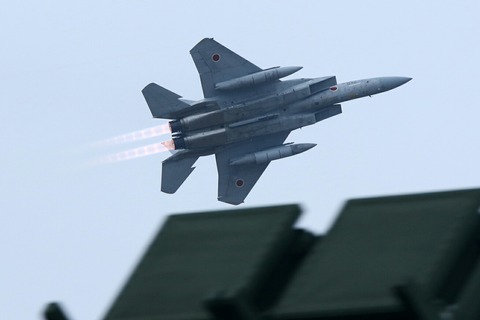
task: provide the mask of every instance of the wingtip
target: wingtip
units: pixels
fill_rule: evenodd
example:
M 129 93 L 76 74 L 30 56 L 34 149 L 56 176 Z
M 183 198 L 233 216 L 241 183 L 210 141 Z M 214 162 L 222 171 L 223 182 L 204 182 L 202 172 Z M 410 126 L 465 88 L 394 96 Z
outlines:
M 191 54 L 197 51 L 198 51 L 198 49 L 204 45 L 208 45 L 210 43 L 215 42 L 213 43 L 217 43 L 219 42 L 215 41 L 213 37 L 211 38 L 206 37 L 199 41 L 190 51 Z
M 217 200 L 222 202 L 237 206 L 245 202 L 244 201 L 244 200 L 239 201 L 226 198 L 227 197 L 220 196 L 216 198 L 218 199 Z

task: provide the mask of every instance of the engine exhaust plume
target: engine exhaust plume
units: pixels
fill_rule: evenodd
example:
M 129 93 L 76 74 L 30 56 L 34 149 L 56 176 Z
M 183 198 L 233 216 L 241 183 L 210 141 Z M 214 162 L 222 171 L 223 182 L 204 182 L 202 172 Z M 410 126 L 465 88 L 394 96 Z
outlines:
M 173 150 L 173 144 L 170 140 L 165 142 L 157 143 L 120 152 L 102 157 L 93 162 L 94 165 L 108 164 L 123 161 L 139 158 L 160 153 L 167 151 Z
M 142 140 L 159 136 L 170 133 L 170 128 L 168 123 L 161 125 L 125 134 L 114 137 L 95 143 L 95 146 L 105 146 L 126 143 Z

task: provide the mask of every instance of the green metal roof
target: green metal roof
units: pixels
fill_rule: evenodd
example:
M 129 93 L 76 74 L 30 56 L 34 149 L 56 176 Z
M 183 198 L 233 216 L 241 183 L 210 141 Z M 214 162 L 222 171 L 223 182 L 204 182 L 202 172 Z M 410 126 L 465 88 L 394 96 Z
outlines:
M 470 190 L 353 200 L 348 201 L 325 239 L 314 247 L 295 274 L 285 293 L 269 314 L 274 317 L 283 319 L 320 318 L 330 316 L 373 314 L 377 313 L 399 311 L 404 307 L 392 289 L 413 279 L 419 284 L 429 297 L 448 298 L 448 282 L 456 266 L 462 248 L 479 228 L 480 189 Z
M 461 319 L 480 318 L 480 215 L 480 189 L 467 190 L 352 200 L 348 201 L 329 232 L 323 238 L 315 237 L 305 231 L 293 229 L 300 212 L 299 207 L 294 205 L 178 215 L 170 216 L 146 252 L 106 316 L 105 320 L 150 320 L 157 319 L 178 320 L 235 319 L 239 320 L 278 319 L 396 319 L 439 319 L 441 313 Z
M 230 296 L 240 294 L 251 295 L 257 290 L 256 285 L 267 276 L 274 263 L 283 252 L 291 239 L 292 227 L 300 212 L 298 206 L 287 206 L 192 214 L 175 215 L 170 216 L 138 265 L 105 318 L 109 320 L 132 319 L 212 319 L 204 306 L 205 300 L 217 295 Z

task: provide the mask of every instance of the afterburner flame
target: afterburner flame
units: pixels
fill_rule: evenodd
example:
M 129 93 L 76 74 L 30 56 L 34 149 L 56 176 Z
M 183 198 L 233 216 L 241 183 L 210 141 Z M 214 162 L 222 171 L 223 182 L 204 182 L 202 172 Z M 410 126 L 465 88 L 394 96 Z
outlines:
M 173 140 L 169 140 L 169 141 L 162 142 L 162 143 L 167 149 L 168 150 L 175 150 L 175 145 Z
M 100 146 L 112 145 L 116 144 L 127 143 L 146 139 L 159 136 L 170 133 L 170 128 L 168 123 L 161 125 L 125 134 L 110 138 L 96 143 L 95 145 Z
M 165 142 L 157 143 L 120 152 L 102 157 L 92 163 L 95 164 L 107 164 L 112 163 L 134 159 L 147 156 L 164 152 L 170 150 L 174 150 L 169 147 L 169 141 Z

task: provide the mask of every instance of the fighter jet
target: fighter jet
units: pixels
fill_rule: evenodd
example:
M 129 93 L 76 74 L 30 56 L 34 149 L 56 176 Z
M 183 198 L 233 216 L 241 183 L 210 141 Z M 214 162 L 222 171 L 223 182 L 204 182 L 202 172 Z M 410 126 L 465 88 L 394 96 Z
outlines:
M 271 161 L 299 154 L 316 146 L 311 143 L 284 143 L 292 130 L 308 126 L 342 113 L 341 102 L 381 93 L 396 88 L 412 79 L 408 77 L 382 77 L 353 81 L 337 84 L 335 75 L 316 78 L 305 78 L 281 81 L 280 79 L 299 71 L 302 67 L 294 66 L 262 69 L 210 38 L 205 38 L 192 48 L 190 52 L 200 77 L 204 99 L 197 101 L 184 100 L 181 96 L 153 83 L 146 86 L 142 92 L 154 118 L 170 119 L 169 123 L 172 135 L 171 147 L 173 155 L 163 161 L 161 191 L 174 194 L 194 169 L 193 165 L 200 156 L 215 154 L 218 174 L 218 200 L 235 205 L 242 203 L 254 186 Z

